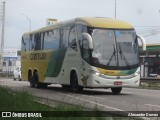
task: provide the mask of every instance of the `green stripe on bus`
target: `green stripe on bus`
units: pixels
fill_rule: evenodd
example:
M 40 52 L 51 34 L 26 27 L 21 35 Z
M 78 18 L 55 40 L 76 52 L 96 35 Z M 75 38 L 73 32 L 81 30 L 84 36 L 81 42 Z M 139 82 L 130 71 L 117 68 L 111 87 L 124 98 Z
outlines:
M 64 61 L 64 57 L 66 52 L 66 48 L 63 49 L 55 50 L 52 52 L 51 58 L 48 64 L 48 68 L 46 73 L 46 77 L 57 77 L 59 74 L 62 67 L 63 61 Z

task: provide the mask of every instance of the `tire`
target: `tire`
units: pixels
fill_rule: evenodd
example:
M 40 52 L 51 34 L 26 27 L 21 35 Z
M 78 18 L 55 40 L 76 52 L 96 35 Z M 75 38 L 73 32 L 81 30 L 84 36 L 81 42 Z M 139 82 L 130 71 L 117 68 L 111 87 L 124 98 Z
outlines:
M 21 80 L 20 76 L 19 75 L 18 78 L 20 82 Z
M 62 88 L 66 90 L 70 90 L 70 86 L 68 85 L 62 85 Z
M 30 87 L 35 87 L 35 85 L 33 79 L 33 75 L 32 77 L 31 73 L 29 73 L 29 77 Z
M 120 93 L 122 89 L 122 87 L 117 87 L 115 88 L 111 88 L 113 94 L 120 94 Z
M 48 84 L 44 83 L 40 83 L 40 87 L 43 88 L 47 88 Z
M 74 92 L 78 92 L 83 90 L 83 87 L 80 87 L 78 84 L 78 78 L 76 72 L 74 72 L 71 76 L 71 90 Z
M 12 79 L 15 81 L 16 79 L 17 78 Z
M 34 78 L 33 80 L 36 88 L 41 88 L 42 87 L 40 83 L 39 84 L 38 72 L 35 72 L 34 75 L 33 79 Z

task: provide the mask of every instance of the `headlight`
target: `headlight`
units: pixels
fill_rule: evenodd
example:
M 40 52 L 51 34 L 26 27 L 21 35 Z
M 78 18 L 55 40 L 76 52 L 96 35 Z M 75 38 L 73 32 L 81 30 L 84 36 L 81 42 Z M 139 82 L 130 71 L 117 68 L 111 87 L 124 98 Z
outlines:
M 140 71 L 137 72 L 136 71 L 134 75 L 137 76 L 140 74 Z
M 95 72 L 95 76 L 96 75 L 100 77 L 104 77 L 104 74 L 98 73 L 100 72 Z
M 100 73 L 96 72 L 95 75 L 100 76 Z

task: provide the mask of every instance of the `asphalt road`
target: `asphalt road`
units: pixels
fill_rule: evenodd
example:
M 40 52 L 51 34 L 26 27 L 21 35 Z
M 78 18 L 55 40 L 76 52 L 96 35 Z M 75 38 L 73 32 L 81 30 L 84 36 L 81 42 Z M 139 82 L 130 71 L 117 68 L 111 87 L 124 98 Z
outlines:
M 133 88 L 123 88 L 121 94 L 117 95 L 113 95 L 110 89 L 86 89 L 81 93 L 73 93 L 69 91 L 62 89 L 60 85 L 51 85 L 47 87 L 49 88 L 43 89 L 30 88 L 29 82 L 23 81 L 14 81 L 11 79 L 0 78 L 0 85 L 2 86 L 6 86 L 13 89 L 20 90 L 24 90 L 36 96 L 49 99 L 55 101 L 59 101 L 71 104 L 80 104 L 87 107 L 92 108 L 96 107 L 102 110 L 109 111 L 160 111 L 160 90 L 139 89 Z

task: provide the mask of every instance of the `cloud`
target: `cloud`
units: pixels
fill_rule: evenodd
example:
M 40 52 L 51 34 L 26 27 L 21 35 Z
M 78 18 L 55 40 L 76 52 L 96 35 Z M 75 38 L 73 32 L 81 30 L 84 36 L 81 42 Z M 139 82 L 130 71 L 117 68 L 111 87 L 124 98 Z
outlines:
M 13 37 L 15 42 L 11 44 L 13 47 L 18 45 L 16 44 L 18 43 L 20 49 L 20 44 L 19 42 L 23 33 L 29 30 L 29 21 L 22 15 L 20 14 L 22 13 L 28 16 L 31 20 L 32 26 L 31 26 L 33 31 L 34 30 L 42 27 L 45 26 L 47 17 L 48 18 L 55 18 L 59 20 L 60 21 L 62 21 L 70 19 L 81 16 L 85 16 L 106 17 L 112 17 L 113 19 L 115 12 L 115 1 L 113 0 L 5 0 L 6 2 L 6 19 L 5 40 L 5 47 L 6 47 L 13 41 Z M 159 7 L 160 1 L 158 0 L 117 0 L 117 19 L 120 19 L 129 22 L 135 26 L 160 26 L 160 16 Z M 157 42 L 157 36 L 151 36 L 153 37 L 146 38 L 148 43 L 149 41 L 150 43 L 150 39 L 153 39 L 152 42 Z M 150 7 L 153 6 L 155 7 Z

